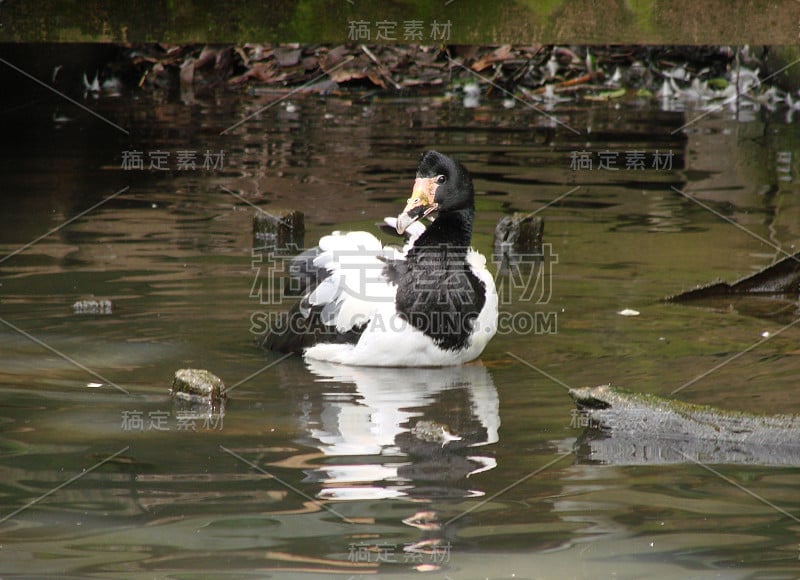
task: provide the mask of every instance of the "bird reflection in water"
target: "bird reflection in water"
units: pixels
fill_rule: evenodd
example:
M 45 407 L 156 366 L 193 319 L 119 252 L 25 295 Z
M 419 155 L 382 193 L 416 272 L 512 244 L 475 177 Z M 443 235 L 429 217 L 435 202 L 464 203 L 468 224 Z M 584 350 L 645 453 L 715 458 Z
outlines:
M 432 368 L 393 368 L 351 367 L 309 360 L 308 368 L 326 388 L 307 402 L 301 419 L 311 445 L 320 449 L 326 457 L 325 464 L 307 473 L 306 481 L 321 483 L 324 487 L 317 497 L 328 500 L 356 500 L 406 497 L 416 499 L 479 497 L 485 493 L 472 485 L 471 475 L 495 468 L 496 461 L 490 452 L 480 453 L 478 448 L 497 442 L 500 423 L 498 394 L 488 370 L 480 363 L 454 367 Z M 345 463 L 343 456 L 353 459 Z

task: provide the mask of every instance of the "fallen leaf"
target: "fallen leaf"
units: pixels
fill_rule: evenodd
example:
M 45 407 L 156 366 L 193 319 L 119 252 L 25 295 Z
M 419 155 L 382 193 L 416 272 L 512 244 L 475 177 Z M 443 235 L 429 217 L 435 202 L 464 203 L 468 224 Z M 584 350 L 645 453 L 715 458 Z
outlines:
M 611 91 L 607 91 L 592 95 L 585 95 L 584 99 L 588 101 L 594 101 L 599 102 L 611 100 L 620 98 L 625 96 L 626 92 L 626 88 L 622 88 L 615 90 Z
M 368 71 L 366 76 L 373 84 L 382 88 L 382 89 L 386 89 L 386 85 L 380 75 L 372 71 Z
M 474 71 L 479 72 L 495 63 L 504 61 L 514 57 L 510 45 L 504 45 L 494 51 L 490 54 L 482 57 L 471 66 Z
M 205 46 L 198 57 L 194 67 L 200 69 L 205 67 L 216 62 L 218 55 L 218 50 L 207 46 Z

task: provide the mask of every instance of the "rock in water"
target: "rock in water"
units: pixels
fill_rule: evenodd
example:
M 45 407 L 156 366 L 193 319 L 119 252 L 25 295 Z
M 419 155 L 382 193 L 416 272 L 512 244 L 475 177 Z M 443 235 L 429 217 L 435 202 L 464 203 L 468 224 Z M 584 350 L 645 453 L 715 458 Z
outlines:
M 175 374 L 171 390 L 171 396 L 193 402 L 201 402 L 218 403 L 226 398 L 225 385 L 221 379 L 209 371 L 202 369 L 179 369 Z
M 446 426 L 434 421 L 424 420 L 419 420 L 411 430 L 412 434 L 422 441 L 432 443 L 441 443 L 442 448 L 451 441 L 455 441 L 462 440 L 462 437 L 452 434 Z

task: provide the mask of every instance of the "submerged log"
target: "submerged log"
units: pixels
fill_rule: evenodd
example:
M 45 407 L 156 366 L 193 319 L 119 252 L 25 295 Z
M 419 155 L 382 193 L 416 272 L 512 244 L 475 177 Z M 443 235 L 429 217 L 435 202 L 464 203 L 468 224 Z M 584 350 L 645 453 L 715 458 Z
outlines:
M 270 248 L 285 249 L 289 247 L 300 248 L 304 245 L 304 213 L 296 210 L 272 210 L 268 213 L 261 210 L 253 215 L 253 248 Z
M 540 250 L 543 236 L 544 222 L 540 216 L 533 216 L 529 214 L 515 213 L 510 216 L 505 216 L 499 220 L 495 228 L 494 241 L 494 246 L 508 245 L 518 252 L 534 252 Z
M 544 226 L 544 222 L 541 217 L 528 214 L 515 213 L 511 216 L 505 216 L 499 220 L 495 228 L 493 245 L 495 262 L 498 269 L 498 274 L 502 276 L 509 275 L 511 270 L 521 264 L 528 266 L 542 261 L 543 255 L 542 243 Z
M 745 277 L 731 284 L 724 282 L 716 282 L 685 292 L 665 298 L 669 302 L 684 302 L 693 300 L 725 296 L 752 295 L 775 295 L 796 294 L 800 293 L 800 251 L 779 261 L 756 273 Z
M 775 466 L 800 466 L 800 417 L 787 415 L 761 416 L 748 413 L 726 411 L 707 406 L 691 404 L 650 395 L 634 393 L 604 385 L 590 388 L 571 389 L 570 394 L 578 408 L 573 425 L 587 428 L 577 442 L 579 460 L 617 465 L 669 464 L 691 462 Z

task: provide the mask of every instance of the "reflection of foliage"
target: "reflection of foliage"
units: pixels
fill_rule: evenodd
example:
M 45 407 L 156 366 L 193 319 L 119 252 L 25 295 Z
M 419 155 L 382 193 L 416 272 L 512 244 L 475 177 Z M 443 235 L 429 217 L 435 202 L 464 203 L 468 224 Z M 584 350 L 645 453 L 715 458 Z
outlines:
M 518 0 L 518 3 L 526 7 L 529 12 L 534 15 L 540 20 L 548 19 L 552 14 L 564 4 L 564 0 Z
M 401 2 L 381 3 L 354 0 L 352 4 L 341 0 L 299 0 L 287 30 L 289 38 L 284 37 L 283 41 L 320 42 L 340 42 L 348 39 L 348 23 L 352 21 L 368 22 L 374 26 L 377 22 L 387 21 L 397 23 L 396 42 L 404 42 L 403 23 L 410 20 L 422 21 L 424 29 L 423 43 L 430 43 L 430 28 L 435 20 L 440 23 L 450 21 L 452 25 L 452 39 L 462 43 L 472 40 L 477 42 L 494 40 L 484 31 L 493 31 L 491 36 L 504 35 L 504 14 L 496 5 L 479 0 L 457 0 L 457 5 L 451 6 L 426 0 L 405 0 Z
M 461 44 L 506 41 L 513 36 L 522 42 L 520 31 L 526 29 L 527 14 L 550 14 L 563 0 L 549 0 L 543 4 L 530 3 L 534 10 L 524 4 L 497 5 L 479 0 L 458 0 L 450 5 L 426 0 L 405 0 L 389 3 L 360 0 L 281 0 L 265 3 L 245 3 L 230 5 L 221 10 L 218 4 L 209 0 L 178 2 L 171 0 L 150 3 L 146 10 L 129 10 L 128 5 L 97 1 L 65 4 L 51 0 L 30 0 L 22 9 L 15 5 L 3 8 L 7 26 L 0 30 L 0 39 L 7 40 L 134 42 L 165 42 L 176 43 L 199 42 L 313 42 L 334 43 L 348 40 L 348 21 L 392 21 L 398 23 L 398 42 L 403 42 L 402 22 L 412 20 L 423 21 L 425 30 L 424 44 L 429 40 L 430 27 L 434 21 L 452 22 L 452 40 Z
M 651 33 L 653 29 L 653 17 L 655 6 L 655 0 L 629 0 L 624 4 L 633 14 L 637 29 L 641 33 Z
M 343 17 L 343 12 L 348 5 L 345 1 L 338 2 L 331 0 L 300 0 L 296 5 L 294 12 L 288 24 L 289 36 L 293 38 L 315 38 L 319 41 L 325 41 L 329 39 L 346 37 L 347 29 L 343 28 L 347 19 Z
M 452 21 L 452 44 L 543 43 L 591 42 L 598 43 L 642 41 L 667 44 L 738 42 L 746 41 L 750 44 L 796 44 L 796 31 L 788 24 L 800 19 L 800 3 L 789 0 L 773 3 L 764 11 L 751 11 L 745 20 L 736 10 L 729 10 L 729 0 L 708 0 L 699 10 L 696 3 L 662 0 L 571 0 L 521 0 L 494 3 L 483 0 L 455 0 L 448 4 L 443 0 L 396 0 L 388 3 L 365 0 L 277 0 L 266 3 L 227 2 L 223 6 L 211 0 L 163 0 L 140 4 L 143 9 L 131 10 L 128 4 L 99 0 L 66 3 L 53 0 L 30 0 L 23 3 L 3 3 L 2 15 L 4 26 L 0 28 L 0 41 L 21 41 L 168 42 L 172 43 L 205 42 L 221 43 L 272 42 L 340 43 L 347 40 L 348 20 L 389 21 L 423 20 L 428 27 L 434 19 Z M 693 25 L 686 27 L 687 12 Z
M 428 25 L 433 20 L 439 18 L 447 18 L 442 6 L 419 0 L 391 3 L 379 3 L 354 0 L 353 4 L 340 0 L 299 0 L 288 27 L 290 37 L 284 40 L 297 39 L 304 42 L 340 42 L 347 39 L 349 21 L 364 21 L 373 24 L 383 21 L 395 22 L 398 26 L 397 41 L 403 42 L 402 23 L 407 20 L 422 20 Z

